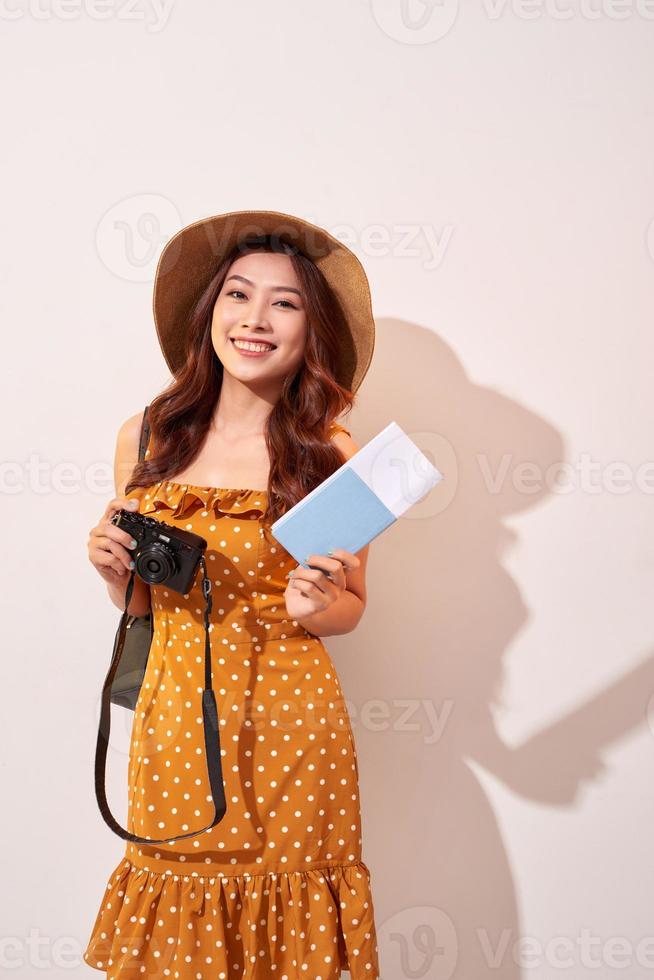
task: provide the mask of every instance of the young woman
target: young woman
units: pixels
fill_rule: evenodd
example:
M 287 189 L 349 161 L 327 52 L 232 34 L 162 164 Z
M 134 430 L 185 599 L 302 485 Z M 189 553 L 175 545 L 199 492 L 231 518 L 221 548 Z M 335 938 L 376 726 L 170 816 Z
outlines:
M 295 217 L 274 212 L 236 212 L 191 224 L 172 239 L 162 253 L 155 282 L 154 309 L 159 340 L 174 379 L 149 407 L 150 436 L 144 461 L 137 463 L 141 412 L 119 428 L 115 462 L 116 493 L 89 538 L 89 558 L 107 584 L 112 601 L 123 610 L 132 558 L 130 536 L 110 522 L 117 509 L 130 508 L 205 537 L 213 606 L 210 630 L 213 685 L 217 699 L 226 814 L 211 830 L 178 840 L 173 836 L 207 826 L 212 817 L 199 700 L 203 679 L 203 599 L 200 577 L 186 596 L 135 577 L 129 613 L 153 616 L 153 640 L 134 716 L 129 763 L 129 831 L 144 838 L 171 841 L 150 846 L 128 842 L 125 855 L 111 876 L 84 955 L 87 963 L 112 978 L 151 976 L 201 980 L 256 978 L 336 980 L 348 969 L 353 980 L 373 980 L 379 976 L 370 873 L 362 859 L 358 767 L 352 730 L 336 670 L 320 637 L 353 631 L 365 610 L 367 547 L 356 555 L 336 546 L 329 555 L 310 555 L 299 566 L 270 533 L 271 523 L 342 464 L 358 447 L 335 417 L 350 406 L 373 357 L 374 329 L 367 278 L 356 256 L 325 231 Z

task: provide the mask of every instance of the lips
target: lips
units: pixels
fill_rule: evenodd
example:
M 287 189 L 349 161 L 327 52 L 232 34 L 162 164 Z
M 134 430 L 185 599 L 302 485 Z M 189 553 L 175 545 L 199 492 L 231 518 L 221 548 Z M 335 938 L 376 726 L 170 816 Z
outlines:
M 228 338 L 238 352 L 245 355 L 255 356 L 273 352 L 277 346 L 263 341 L 250 341 L 239 338 Z M 248 349 L 247 347 L 242 347 L 237 345 L 237 341 L 243 343 L 256 344 L 254 345 L 264 344 L 263 349 L 257 350 Z
M 269 347 L 264 347 L 263 350 L 251 350 L 246 347 L 239 347 L 233 342 L 241 338 L 235 337 L 231 337 L 229 338 L 236 353 L 241 355 L 241 357 L 248 357 L 252 358 L 261 357 L 266 357 L 270 354 L 274 354 L 277 348 L 274 344 Z M 261 341 L 248 340 L 244 342 L 249 344 L 261 343 Z

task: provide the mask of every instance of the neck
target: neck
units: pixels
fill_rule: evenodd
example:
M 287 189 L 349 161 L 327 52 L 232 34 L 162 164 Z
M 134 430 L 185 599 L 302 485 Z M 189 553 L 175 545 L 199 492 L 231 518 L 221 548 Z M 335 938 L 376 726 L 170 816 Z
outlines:
M 263 436 L 266 422 L 279 396 L 279 386 L 270 383 L 256 386 L 246 384 L 224 371 L 219 397 L 214 410 L 211 428 L 218 433 L 228 432 L 230 436 L 238 439 Z

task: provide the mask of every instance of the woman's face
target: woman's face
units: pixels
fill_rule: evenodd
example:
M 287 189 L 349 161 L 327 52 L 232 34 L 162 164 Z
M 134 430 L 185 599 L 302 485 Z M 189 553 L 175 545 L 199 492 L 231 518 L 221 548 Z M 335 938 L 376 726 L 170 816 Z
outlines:
M 300 294 L 300 286 L 290 258 L 281 253 L 254 252 L 240 257 L 231 265 L 214 306 L 212 321 L 212 343 L 225 371 L 245 383 L 260 382 L 281 382 L 290 373 L 294 375 L 303 360 L 307 334 L 307 316 L 304 302 Z M 240 338 L 275 345 L 274 349 L 261 353 L 253 353 L 249 350 L 238 350 L 233 341 Z

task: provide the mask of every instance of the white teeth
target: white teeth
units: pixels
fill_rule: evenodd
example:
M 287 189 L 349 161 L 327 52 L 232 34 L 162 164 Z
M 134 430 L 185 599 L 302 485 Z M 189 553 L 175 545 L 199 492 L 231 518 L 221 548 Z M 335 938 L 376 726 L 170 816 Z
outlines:
M 273 345 L 265 344 L 260 344 L 238 340 L 233 340 L 234 345 L 237 347 L 245 350 L 258 351 L 270 350 L 274 349 Z

